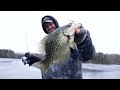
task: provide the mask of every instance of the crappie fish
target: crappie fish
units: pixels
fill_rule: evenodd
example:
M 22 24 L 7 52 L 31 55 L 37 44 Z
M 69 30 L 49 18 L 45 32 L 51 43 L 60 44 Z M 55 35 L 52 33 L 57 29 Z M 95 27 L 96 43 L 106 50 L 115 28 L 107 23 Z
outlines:
M 70 55 L 70 48 L 77 49 L 76 43 L 74 42 L 75 30 L 76 26 L 77 26 L 76 24 L 72 22 L 73 23 L 70 23 L 64 26 L 58 28 L 54 31 L 43 38 L 41 42 L 42 47 L 40 47 L 44 50 L 43 51 L 39 51 L 39 52 L 43 52 L 44 51 L 46 57 L 45 60 L 42 60 L 33 64 L 33 66 L 40 69 L 44 71 L 47 71 L 51 64 L 54 64 L 59 65 L 60 63 L 64 63 L 65 59 L 66 61 L 67 59 Z

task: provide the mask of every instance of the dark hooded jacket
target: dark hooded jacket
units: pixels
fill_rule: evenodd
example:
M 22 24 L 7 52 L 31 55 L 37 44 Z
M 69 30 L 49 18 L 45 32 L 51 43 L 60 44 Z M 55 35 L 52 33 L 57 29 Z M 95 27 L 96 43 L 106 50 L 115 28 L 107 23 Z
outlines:
M 63 65 L 60 66 L 62 67 L 59 67 L 55 65 L 51 65 L 51 66 L 48 73 L 46 74 L 43 73 L 43 75 L 42 73 L 43 79 L 82 79 L 82 67 L 81 63 L 92 59 L 94 57 L 95 53 L 95 49 L 92 43 L 92 42 L 89 31 L 84 29 L 85 28 L 81 27 L 81 31 L 80 35 L 75 35 L 75 41 L 77 44 L 78 52 L 75 50 L 71 49 L 71 53 L 70 56 Z M 43 29 L 45 32 L 46 33 L 48 32 L 45 29 L 43 21 L 45 17 L 47 17 L 51 19 L 52 19 L 58 29 L 59 26 L 57 20 L 53 17 L 48 15 L 42 18 L 42 25 Z
M 77 44 L 78 51 L 77 51 L 73 49 L 71 49 L 71 53 L 70 56 L 66 62 L 65 62 L 60 66 L 59 67 L 53 64 L 50 67 L 47 73 L 42 72 L 42 79 L 82 79 L 82 62 L 83 62 L 93 59 L 93 58 L 95 55 L 95 48 L 92 42 L 89 31 L 85 29 L 81 26 L 80 28 L 81 30 L 79 35 L 76 34 L 75 37 L 75 41 Z M 43 17 L 41 21 L 42 25 L 42 27 L 45 33 L 48 34 L 46 30 L 45 29 L 44 24 L 43 22 L 45 17 L 47 17 L 51 19 L 55 24 L 58 29 L 59 25 L 57 21 L 54 17 L 48 15 L 44 17 Z M 32 64 L 34 63 L 33 61 Z M 37 59 L 36 60 L 37 62 Z

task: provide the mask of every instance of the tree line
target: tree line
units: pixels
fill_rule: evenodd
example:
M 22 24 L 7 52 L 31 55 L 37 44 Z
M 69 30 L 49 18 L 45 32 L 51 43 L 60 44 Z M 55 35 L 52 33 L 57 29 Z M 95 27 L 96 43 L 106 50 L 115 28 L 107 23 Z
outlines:
M 11 58 L 20 59 L 23 55 L 24 54 L 16 53 L 12 50 L 8 49 L 0 49 L 0 58 Z
M 94 58 L 91 60 L 86 63 L 102 64 L 116 64 L 120 65 L 120 55 L 118 54 L 105 54 L 101 52 L 97 52 L 99 53 L 96 53 Z
M 96 53 L 94 58 L 93 59 L 86 62 L 87 63 L 101 64 L 119 64 L 120 66 L 120 55 L 116 54 L 105 54 L 101 52 L 97 52 L 99 53 Z M 8 58 L 21 59 L 22 56 L 23 58 L 24 54 L 25 53 L 17 53 L 12 50 L 8 49 L 0 49 L 0 58 Z M 36 53 L 32 53 L 32 54 L 43 58 L 42 56 Z
M 8 58 L 21 59 L 21 57 L 23 57 L 25 53 L 17 53 L 10 49 L 0 49 L 0 58 Z M 43 58 L 43 56 L 38 54 L 39 53 L 30 53 L 33 55 L 38 56 L 42 58 Z

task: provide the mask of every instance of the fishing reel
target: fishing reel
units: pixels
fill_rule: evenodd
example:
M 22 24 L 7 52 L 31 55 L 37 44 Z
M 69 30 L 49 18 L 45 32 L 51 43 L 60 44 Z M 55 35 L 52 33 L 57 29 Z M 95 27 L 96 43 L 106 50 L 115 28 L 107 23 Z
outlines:
M 25 56 L 21 58 L 23 63 L 25 64 L 23 65 L 29 64 L 29 62 L 28 57 L 25 57 Z
M 25 52 L 25 55 L 21 58 L 23 63 L 24 63 L 24 65 L 28 64 L 29 62 L 28 58 L 30 54 L 29 53 L 28 51 L 26 54 Z

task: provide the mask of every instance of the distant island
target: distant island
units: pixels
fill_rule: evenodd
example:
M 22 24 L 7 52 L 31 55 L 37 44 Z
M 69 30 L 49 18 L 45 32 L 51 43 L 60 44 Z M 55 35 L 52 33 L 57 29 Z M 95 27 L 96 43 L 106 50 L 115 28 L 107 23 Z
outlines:
M 116 64 L 120 65 L 120 55 L 118 54 L 105 54 L 101 52 L 98 52 L 94 55 L 96 56 L 92 59 L 94 60 L 90 60 L 86 62 L 83 63 L 88 63 L 101 64 Z M 8 49 L 0 49 L 0 58 L 8 58 L 21 59 L 22 56 L 23 58 L 24 54 L 25 53 L 17 53 L 12 50 Z M 37 53 L 30 53 L 37 56 L 42 57 L 42 56 Z

